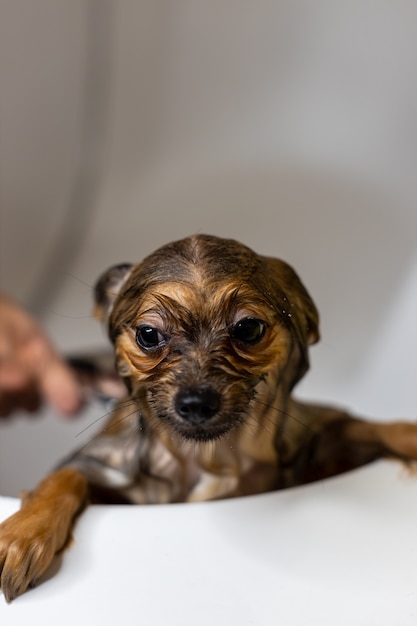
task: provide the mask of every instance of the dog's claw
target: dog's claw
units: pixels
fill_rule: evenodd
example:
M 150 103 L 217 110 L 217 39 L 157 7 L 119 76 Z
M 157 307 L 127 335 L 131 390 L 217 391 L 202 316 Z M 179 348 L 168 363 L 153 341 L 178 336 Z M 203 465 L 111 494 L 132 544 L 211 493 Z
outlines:
M 4 596 L 7 603 L 11 603 L 17 596 L 18 595 L 18 591 L 16 585 L 7 578 L 4 581 L 2 576 L 1 588 Z
M 55 551 L 52 542 L 47 539 L 47 534 L 41 528 L 33 529 L 25 521 L 20 511 L 0 525 L 0 587 L 7 603 L 11 602 L 35 583 L 36 579 L 46 570 L 53 558 Z

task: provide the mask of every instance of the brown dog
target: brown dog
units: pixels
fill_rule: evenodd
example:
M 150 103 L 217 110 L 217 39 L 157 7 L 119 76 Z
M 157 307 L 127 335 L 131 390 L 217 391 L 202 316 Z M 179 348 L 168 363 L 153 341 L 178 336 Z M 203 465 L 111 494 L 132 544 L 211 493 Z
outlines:
M 43 574 L 56 554 L 68 544 L 74 520 L 87 501 L 137 503 L 191 502 L 263 492 L 312 481 L 353 468 L 385 455 L 407 461 L 417 458 L 417 426 L 411 423 L 379 424 L 355 419 L 338 410 L 297 403 L 291 396 L 292 389 L 308 369 L 308 345 L 318 341 L 318 313 L 310 297 L 293 270 L 282 261 L 259 256 L 238 242 L 207 236 L 194 236 L 161 248 L 138 265 L 120 265 L 109 270 L 96 285 L 96 315 L 106 323 L 115 351 L 117 369 L 130 394 L 120 402 L 103 431 L 44 480 L 23 502 L 21 510 L 0 525 L 0 559 L 1 589 L 9 602 Z

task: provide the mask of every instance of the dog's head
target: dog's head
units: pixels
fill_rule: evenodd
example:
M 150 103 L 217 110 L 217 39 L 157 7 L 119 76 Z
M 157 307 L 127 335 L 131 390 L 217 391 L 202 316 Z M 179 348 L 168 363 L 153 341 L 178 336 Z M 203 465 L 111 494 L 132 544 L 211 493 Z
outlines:
M 236 241 L 201 235 L 191 237 L 166 245 L 149 256 L 138 265 L 120 265 L 112 268 L 102 276 L 96 287 L 96 315 L 107 324 L 110 339 L 115 343 L 116 366 L 130 393 L 137 401 L 142 413 L 151 426 L 168 429 L 186 439 L 205 441 L 218 438 L 245 421 L 254 411 L 259 397 L 271 403 L 278 387 L 287 394 L 308 368 L 308 345 L 318 340 L 318 314 L 313 302 L 294 271 L 282 261 L 260 256 Z

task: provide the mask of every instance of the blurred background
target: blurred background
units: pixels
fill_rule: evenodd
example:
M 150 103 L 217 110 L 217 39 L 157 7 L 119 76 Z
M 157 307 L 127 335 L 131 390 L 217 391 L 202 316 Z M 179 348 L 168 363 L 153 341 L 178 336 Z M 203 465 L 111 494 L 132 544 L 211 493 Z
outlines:
M 317 303 L 322 319 L 322 342 L 312 350 L 312 371 L 298 389 L 299 396 L 330 401 L 378 418 L 417 417 L 417 37 L 417 4 L 412 0 L 239 0 L 116 0 L 0 0 L 1 209 L 0 214 L 0 288 L 17 299 L 39 318 L 61 350 L 68 354 L 102 349 L 108 343 L 100 326 L 91 318 L 92 288 L 98 275 L 115 262 L 138 261 L 161 244 L 196 232 L 237 238 L 261 253 L 281 257 L 295 267 Z M 21 415 L 0 423 L 0 494 L 16 495 L 21 488 L 32 486 L 64 453 L 80 445 L 83 429 L 104 413 L 97 405 L 73 420 L 59 420 L 47 410 L 36 418 Z

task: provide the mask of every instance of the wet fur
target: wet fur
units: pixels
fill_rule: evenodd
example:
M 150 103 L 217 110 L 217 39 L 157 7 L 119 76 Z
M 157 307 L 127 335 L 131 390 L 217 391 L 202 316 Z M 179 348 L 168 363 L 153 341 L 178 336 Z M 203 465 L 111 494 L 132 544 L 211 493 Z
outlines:
M 0 558 L 1 586 L 7 601 L 13 600 L 44 572 L 55 554 L 67 545 L 75 518 L 88 501 L 122 503 L 191 502 L 259 493 L 325 478 L 384 456 L 409 461 L 417 458 L 417 427 L 410 423 L 379 424 L 356 419 L 337 409 L 303 404 L 292 399 L 291 390 L 308 369 L 308 346 L 319 339 L 317 309 L 295 272 L 284 262 L 258 255 L 238 242 L 207 236 L 195 236 L 164 246 L 136 266 L 125 264 L 109 269 L 96 284 L 96 315 L 106 326 L 114 347 L 116 368 L 128 391 L 126 399 L 119 402 L 107 425 L 90 443 L 62 462 L 60 468 L 44 480 L 23 503 L 20 511 L 0 525 Z M 178 414 L 175 401 L 181 391 L 208 387 L 221 401 L 213 416 L 198 423 L 192 423 Z M 263 320 L 265 334 L 253 345 L 237 340 L 234 334 L 237 323 L 246 317 Z M 139 348 L 135 334 L 139 326 L 157 328 L 167 341 L 149 352 Z

